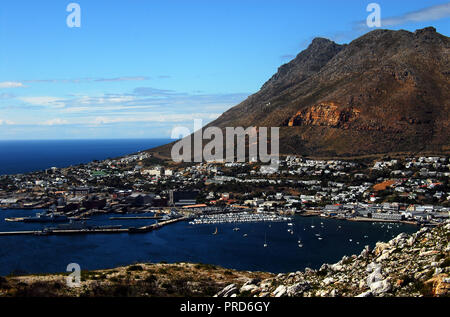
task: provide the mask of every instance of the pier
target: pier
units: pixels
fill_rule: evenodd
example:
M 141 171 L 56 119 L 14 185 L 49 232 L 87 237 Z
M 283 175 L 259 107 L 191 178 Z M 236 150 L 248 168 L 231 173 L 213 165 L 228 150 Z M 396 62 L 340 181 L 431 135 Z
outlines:
M 129 233 L 143 233 L 152 231 L 158 229 L 162 228 L 163 226 L 182 221 L 185 221 L 189 218 L 187 217 L 182 217 L 178 218 L 172 219 L 169 220 L 157 223 L 147 226 L 136 228 L 131 228 L 129 229 Z
M 141 220 L 150 219 L 159 220 L 163 218 L 162 216 L 141 216 L 131 217 L 127 216 L 125 217 L 111 217 L 108 219 L 113 220 Z
M 69 235 L 92 234 L 106 234 L 129 233 L 145 233 L 153 231 L 161 228 L 167 225 L 182 221 L 189 219 L 186 217 L 182 217 L 180 218 L 172 219 L 158 223 L 147 226 L 136 228 L 126 228 L 120 229 L 116 228 L 112 229 L 111 228 L 101 229 L 76 229 L 60 230 L 36 231 L 20 231 L 4 232 L 0 232 L 0 236 L 6 236 L 29 235 L 43 236 L 54 235 Z

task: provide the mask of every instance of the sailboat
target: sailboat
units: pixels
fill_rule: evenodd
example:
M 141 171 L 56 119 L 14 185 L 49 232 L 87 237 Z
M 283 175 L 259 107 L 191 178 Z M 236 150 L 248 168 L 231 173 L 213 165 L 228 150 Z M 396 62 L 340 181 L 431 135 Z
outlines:
M 216 226 L 216 229 L 214 233 L 213 234 L 213 235 L 217 235 L 218 233 L 218 229 Z
M 298 247 L 301 248 L 303 247 L 303 244 L 300 238 L 298 240 Z
M 264 248 L 267 248 L 268 246 L 266 236 L 266 232 L 265 235 L 265 239 Z

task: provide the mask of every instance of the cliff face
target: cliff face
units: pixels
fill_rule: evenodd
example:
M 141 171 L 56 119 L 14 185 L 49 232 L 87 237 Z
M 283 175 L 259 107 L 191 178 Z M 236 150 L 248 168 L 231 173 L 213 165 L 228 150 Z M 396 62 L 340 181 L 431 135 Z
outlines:
M 288 125 L 289 127 L 306 125 L 312 125 L 334 127 L 340 127 L 347 128 L 349 127 L 348 123 L 356 120 L 359 116 L 360 110 L 350 107 L 340 109 L 339 105 L 333 102 L 326 103 L 321 103 L 302 110 L 289 119 Z

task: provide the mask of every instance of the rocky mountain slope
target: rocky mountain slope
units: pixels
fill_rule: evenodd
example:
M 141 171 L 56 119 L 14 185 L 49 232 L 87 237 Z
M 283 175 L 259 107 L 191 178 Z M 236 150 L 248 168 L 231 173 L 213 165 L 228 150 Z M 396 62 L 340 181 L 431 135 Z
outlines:
M 294 297 L 334 297 L 339 296 L 360 297 L 379 296 L 383 297 L 422 296 L 450 296 L 450 224 L 432 229 L 423 227 L 416 233 L 409 235 L 403 233 L 387 243 L 377 243 L 373 251 L 366 247 L 359 255 L 345 256 L 337 264 L 325 264 L 318 270 L 307 269 L 303 272 L 283 274 L 263 280 L 253 279 L 248 280 L 244 285 L 229 284 L 215 296 L 232 297 L 238 296 L 275 297 L 289 296 Z
M 400 152 L 432 152 L 441 153 L 450 151 L 450 39 L 430 27 L 415 32 L 383 30 L 374 30 L 344 46 L 322 38 L 316 38 L 310 46 L 289 63 L 281 66 L 276 74 L 264 84 L 260 91 L 226 112 L 208 126 L 227 127 L 280 127 L 281 154 L 321 155 L 326 156 L 348 156 Z M 169 147 L 156 149 L 161 153 L 168 152 Z

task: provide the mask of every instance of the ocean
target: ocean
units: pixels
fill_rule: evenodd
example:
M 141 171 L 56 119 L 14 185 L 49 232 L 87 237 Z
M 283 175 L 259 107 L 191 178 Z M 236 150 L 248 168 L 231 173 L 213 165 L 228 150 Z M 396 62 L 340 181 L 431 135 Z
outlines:
M 114 139 L 110 140 L 43 140 L 11 141 L 0 141 L 0 175 L 25 173 L 42 170 L 52 167 L 66 167 L 90 162 L 94 160 L 101 160 L 109 158 L 113 158 L 132 153 L 153 148 L 174 141 L 169 139 Z

